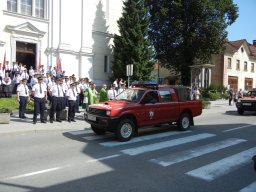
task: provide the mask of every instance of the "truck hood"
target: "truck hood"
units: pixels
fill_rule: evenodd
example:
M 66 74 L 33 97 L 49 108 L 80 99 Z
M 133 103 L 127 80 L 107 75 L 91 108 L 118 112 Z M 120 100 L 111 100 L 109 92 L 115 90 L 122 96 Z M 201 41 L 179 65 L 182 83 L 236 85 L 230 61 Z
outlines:
M 250 96 L 252 97 L 244 97 L 240 99 L 241 101 L 245 100 L 249 100 L 256 101 L 256 97 L 254 96 Z
M 106 110 L 111 110 L 113 108 L 122 108 L 130 103 L 126 101 L 122 101 L 112 100 L 114 101 L 109 101 L 103 102 L 96 104 L 90 105 L 91 108 L 94 108 Z

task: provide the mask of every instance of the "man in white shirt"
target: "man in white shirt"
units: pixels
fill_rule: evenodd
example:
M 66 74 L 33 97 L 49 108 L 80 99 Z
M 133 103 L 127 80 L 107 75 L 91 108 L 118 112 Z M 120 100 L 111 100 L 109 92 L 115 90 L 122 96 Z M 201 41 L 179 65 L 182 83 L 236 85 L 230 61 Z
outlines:
M 24 78 L 28 80 L 29 78 L 29 74 L 27 73 L 27 69 L 25 67 L 23 71 L 21 74 L 22 79 L 24 79 Z
M 118 95 L 125 90 L 125 85 L 126 84 L 122 83 L 121 82 L 120 87 L 117 92 Z
M 19 103 L 19 118 L 26 119 L 24 118 L 28 118 L 25 115 L 26 105 L 27 107 L 27 102 L 28 102 L 30 98 L 29 97 L 29 89 L 26 83 L 27 83 L 27 80 L 26 79 L 22 79 L 22 82 L 18 85 L 17 90 L 17 99 Z
M 37 122 L 37 116 L 39 112 L 40 114 L 40 119 L 42 123 L 46 123 L 44 116 L 45 104 L 47 100 L 47 91 L 46 86 L 43 82 L 43 78 L 41 77 L 42 76 L 38 77 L 38 83 L 33 86 L 32 89 L 32 94 L 34 97 L 34 108 L 33 123 L 36 124 Z
M 107 92 L 109 101 L 110 100 L 114 100 L 117 95 L 117 93 L 115 89 L 115 84 L 112 84 L 112 85 L 108 91 Z
M 30 66 L 29 73 L 28 71 L 29 77 L 28 83 L 30 83 L 31 80 L 35 73 L 33 67 L 34 66 Z
M 76 106 L 76 113 L 80 113 L 79 108 L 80 95 L 79 94 L 81 91 L 79 86 L 79 82 L 74 81 L 75 84 L 76 82 L 75 89 L 77 93 Z
M 76 84 L 77 83 L 72 83 L 70 86 L 70 87 L 67 92 L 68 106 L 68 122 L 72 122 L 71 121 L 75 122 L 74 117 L 75 117 L 76 105 L 77 93 L 75 88 Z
M 13 93 L 16 93 L 18 85 L 19 85 L 22 79 L 20 72 L 16 72 L 16 73 L 13 79 L 14 83 L 15 83 Z
M 11 73 L 11 68 L 9 62 L 10 61 L 6 61 L 5 69 L 5 73 L 8 73 L 10 77 Z
M 54 78 L 56 77 L 56 67 L 53 67 L 52 71 L 51 69 L 51 73 Z
M 36 72 L 32 78 L 31 78 L 30 82 L 30 86 L 31 88 L 36 84 L 38 83 L 37 75 Z
M 60 118 L 60 114 L 62 109 L 62 98 L 64 97 L 64 93 L 61 85 L 60 84 L 61 79 L 57 78 L 55 81 L 56 84 L 52 86 L 50 90 L 51 100 L 50 118 L 50 123 L 53 123 L 54 116 L 56 112 L 56 121 L 58 122 L 62 122 Z

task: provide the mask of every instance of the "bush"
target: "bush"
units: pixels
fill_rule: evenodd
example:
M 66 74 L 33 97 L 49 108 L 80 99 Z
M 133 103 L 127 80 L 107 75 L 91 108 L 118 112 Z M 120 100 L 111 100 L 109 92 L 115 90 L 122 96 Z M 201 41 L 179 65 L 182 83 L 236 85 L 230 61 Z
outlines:
M 13 112 L 9 109 L 5 108 L 0 108 L 0 113 L 11 113 Z
M 212 103 L 210 101 L 206 100 L 202 100 L 202 108 L 205 109 L 210 107 L 208 106 Z
M 210 92 L 209 95 L 210 100 L 214 101 L 221 98 L 221 97 L 220 93 L 216 92 L 214 93 Z

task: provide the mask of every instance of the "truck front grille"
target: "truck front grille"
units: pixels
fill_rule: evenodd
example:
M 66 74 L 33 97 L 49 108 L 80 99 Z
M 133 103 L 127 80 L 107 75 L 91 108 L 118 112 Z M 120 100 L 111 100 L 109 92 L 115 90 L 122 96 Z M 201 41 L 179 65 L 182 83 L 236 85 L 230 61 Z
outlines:
M 89 112 L 88 110 L 89 113 L 97 116 L 101 116 L 105 117 L 106 115 L 106 111 L 104 110 L 97 109 L 93 108 L 89 108 Z

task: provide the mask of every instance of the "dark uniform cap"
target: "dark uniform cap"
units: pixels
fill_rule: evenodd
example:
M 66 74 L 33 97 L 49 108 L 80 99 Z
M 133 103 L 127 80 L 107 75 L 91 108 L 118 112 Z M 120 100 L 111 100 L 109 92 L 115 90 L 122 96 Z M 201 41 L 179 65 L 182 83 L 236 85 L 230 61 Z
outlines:
M 40 80 L 43 80 L 42 76 L 40 76 L 36 79 Z
M 22 81 L 27 81 L 27 79 L 25 78 L 23 78 Z

